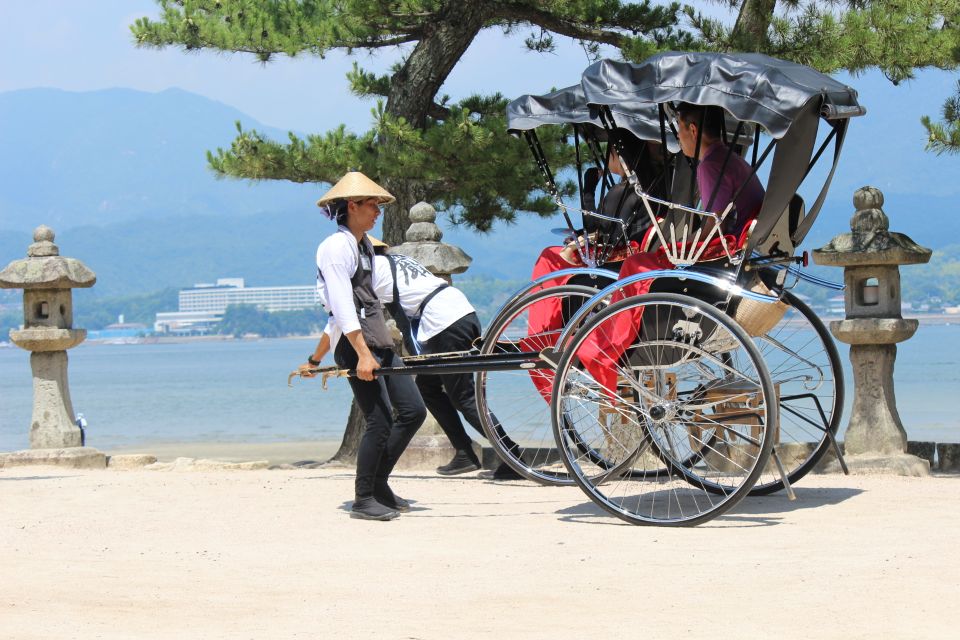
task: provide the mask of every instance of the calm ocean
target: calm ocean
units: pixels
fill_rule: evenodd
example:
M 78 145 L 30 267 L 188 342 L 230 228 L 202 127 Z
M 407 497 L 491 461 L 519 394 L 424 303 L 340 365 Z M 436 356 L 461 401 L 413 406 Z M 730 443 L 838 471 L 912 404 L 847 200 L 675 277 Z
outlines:
M 103 449 L 160 442 L 198 441 L 257 442 L 339 439 L 349 410 L 350 391 L 345 381 L 333 381 L 325 392 L 317 379 L 295 382 L 293 388 L 286 387 L 287 375 L 304 361 L 315 345 L 314 340 L 275 340 L 116 345 L 84 344 L 69 351 L 69 381 L 74 410 L 87 418 L 87 444 Z M 32 386 L 28 353 L 18 348 L 0 350 L 0 451 L 27 448 L 32 408 Z
M 349 408 L 350 392 L 345 380 L 333 380 L 325 392 L 317 379 L 295 382 L 293 389 L 286 386 L 287 374 L 298 366 L 315 345 L 311 339 L 122 345 L 84 344 L 70 351 L 70 388 L 75 411 L 83 413 L 88 421 L 87 444 L 104 450 L 163 442 L 204 441 L 227 442 L 267 442 L 309 440 L 339 440 Z M 917 334 L 899 348 L 895 379 L 899 412 L 910 439 L 960 443 L 960 420 L 954 400 L 960 400 L 960 325 L 922 325 Z M 0 348 L 0 452 L 27 448 L 32 399 L 29 353 L 17 348 Z M 852 395 L 852 374 L 846 367 L 848 397 Z M 848 364 L 846 349 L 842 349 L 844 362 Z M 849 415 L 849 397 L 844 422 Z

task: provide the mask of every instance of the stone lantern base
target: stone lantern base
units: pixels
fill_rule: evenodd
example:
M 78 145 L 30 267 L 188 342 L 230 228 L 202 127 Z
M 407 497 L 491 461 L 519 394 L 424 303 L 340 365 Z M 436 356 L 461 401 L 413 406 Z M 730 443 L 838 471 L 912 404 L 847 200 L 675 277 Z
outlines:
M 429 203 L 419 202 L 410 209 L 411 224 L 405 234 L 405 242 L 389 249 L 387 253 L 404 255 L 414 259 L 436 276 L 452 283 L 451 275 L 465 272 L 472 259 L 458 247 L 442 242 L 443 231 L 436 225 L 436 211 Z M 442 466 L 450 462 L 456 452 L 433 416 L 428 414 L 427 419 L 407 447 L 397 464 L 397 469 L 424 469 Z M 482 461 L 482 451 L 475 441 L 471 441 L 471 447 Z M 398 330 L 394 338 L 398 349 L 402 346 Z
M 395 467 L 401 470 L 431 469 L 448 464 L 457 452 L 453 447 L 433 416 L 428 413 L 427 419 L 410 442 Z M 475 441 L 471 440 L 471 445 L 478 458 L 482 460 L 482 449 Z
M 105 469 L 107 465 L 107 456 L 95 448 L 89 447 L 72 447 L 68 448 L 54 448 L 32 449 L 0 454 L 0 468 L 9 468 L 21 466 L 53 466 L 77 469 Z
M 37 327 L 10 331 L 10 340 L 20 348 L 34 352 L 45 352 L 64 351 L 78 345 L 86 339 L 86 329 L 64 329 L 53 327 Z
M 33 375 L 33 412 L 30 429 L 29 438 L 31 449 L 44 449 L 82 446 L 82 432 L 75 422 L 75 418 L 70 397 L 67 376 L 67 363 L 68 357 L 66 351 L 34 351 L 30 358 Z
M 830 322 L 830 331 L 840 341 L 850 345 L 850 358 L 854 375 L 854 398 L 851 415 L 844 439 L 845 460 L 852 474 L 893 474 L 909 476 L 927 476 L 930 472 L 929 462 L 907 453 L 907 436 L 896 407 L 893 375 L 898 343 L 908 340 L 918 329 L 918 320 L 901 318 L 901 288 L 899 265 L 927 263 L 932 255 L 931 250 L 919 246 L 906 235 L 889 231 L 889 218 L 883 210 L 884 195 L 875 187 L 862 187 L 855 192 L 853 201 L 856 211 L 850 221 L 851 232 L 838 235 L 825 246 L 812 252 L 816 264 L 844 267 L 846 320 Z

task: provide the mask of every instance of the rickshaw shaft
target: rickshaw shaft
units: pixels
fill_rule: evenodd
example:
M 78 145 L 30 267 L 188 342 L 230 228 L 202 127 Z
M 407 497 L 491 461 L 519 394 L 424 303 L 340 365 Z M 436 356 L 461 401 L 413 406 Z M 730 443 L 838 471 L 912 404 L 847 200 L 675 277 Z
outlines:
M 462 360 L 444 359 L 437 362 L 418 362 L 402 367 L 384 367 L 374 370 L 375 375 L 443 375 L 489 371 L 527 370 L 551 368 L 549 363 L 539 358 L 539 354 L 529 352 L 512 354 L 484 354 L 476 356 L 469 356 Z M 356 375 L 355 369 L 351 369 L 347 374 L 352 377 Z

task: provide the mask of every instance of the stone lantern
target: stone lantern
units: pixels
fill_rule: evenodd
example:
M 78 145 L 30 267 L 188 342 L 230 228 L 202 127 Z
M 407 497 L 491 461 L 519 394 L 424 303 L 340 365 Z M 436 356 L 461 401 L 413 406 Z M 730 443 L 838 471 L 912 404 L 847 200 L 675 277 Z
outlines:
M 452 275 L 465 272 L 473 259 L 458 247 L 441 242 L 443 232 L 436 223 L 436 210 L 429 203 L 421 202 L 411 207 L 410 216 L 412 223 L 405 233 L 405 243 L 387 250 L 388 252 L 409 256 L 427 268 L 431 273 L 450 282 Z
M 876 187 L 862 187 L 855 192 L 854 201 L 856 211 L 851 220 L 851 233 L 839 235 L 825 246 L 812 252 L 816 264 L 844 267 L 846 320 L 831 322 L 830 330 L 837 339 L 850 345 L 850 354 L 854 375 L 854 403 L 844 442 L 846 462 L 852 471 L 897 473 L 903 475 L 928 475 L 930 463 L 907 453 L 907 436 L 896 409 L 893 375 L 897 344 L 910 338 L 919 327 L 917 319 L 902 319 L 899 265 L 927 263 L 931 256 L 931 251 L 918 245 L 904 234 L 890 232 L 888 216 L 882 211 L 883 195 Z
M 23 306 L 24 320 L 22 329 L 10 331 L 11 342 L 30 352 L 34 389 L 32 422 L 30 429 L 30 447 L 35 450 L 82 446 L 82 432 L 76 424 L 68 387 L 66 350 L 75 347 L 86 338 L 86 330 L 73 328 L 72 288 L 94 286 L 96 275 L 78 260 L 59 256 L 59 248 L 53 243 L 55 231 L 42 225 L 34 229 L 34 243 L 29 246 L 26 259 L 15 260 L 0 272 L 0 288 L 19 288 L 24 290 Z

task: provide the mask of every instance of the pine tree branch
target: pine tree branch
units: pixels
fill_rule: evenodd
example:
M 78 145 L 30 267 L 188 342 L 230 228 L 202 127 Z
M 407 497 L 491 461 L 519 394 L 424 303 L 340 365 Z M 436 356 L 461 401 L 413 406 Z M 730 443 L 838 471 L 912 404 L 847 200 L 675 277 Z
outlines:
M 538 9 L 528 4 L 512 3 L 502 3 L 497 12 L 497 16 L 508 23 L 526 23 L 539 26 L 555 33 L 579 40 L 599 43 L 619 47 L 625 43 L 627 36 L 623 33 L 612 30 L 592 27 L 582 22 L 562 18 L 553 13 Z
M 130 28 L 137 46 L 158 48 L 170 45 L 180 45 L 186 50 L 208 49 L 255 54 L 262 62 L 277 54 L 295 55 L 306 52 L 320 56 L 332 49 L 371 49 L 395 46 L 419 40 L 427 23 L 424 17 L 397 18 L 382 12 L 368 0 L 293 0 L 266 3 L 259 0 L 158 0 L 162 13 L 161 19 L 156 21 L 140 17 Z
M 911 77 L 915 69 L 930 67 L 952 69 L 960 65 L 960 31 L 957 27 L 960 5 L 956 0 L 777 0 L 735 0 L 738 21 L 732 30 L 716 20 L 704 17 L 688 6 L 684 10 L 693 28 L 708 48 L 723 51 L 755 51 L 805 64 L 827 73 L 843 70 L 859 72 L 872 67 L 879 68 L 894 83 Z M 774 13 L 777 5 L 784 10 Z
M 960 154 L 960 81 L 958 81 L 955 94 L 945 100 L 942 110 L 942 122 L 933 122 L 930 117 L 925 116 L 920 120 L 928 133 L 928 138 L 926 149 L 938 155 L 945 154 Z
M 427 116 L 430 118 L 441 121 L 448 119 L 451 114 L 451 110 L 435 102 L 430 105 Z
M 376 37 L 365 39 L 359 39 L 352 41 L 346 42 L 338 48 L 352 49 L 359 48 L 364 49 L 383 48 L 381 47 L 395 46 L 418 41 L 422 38 L 422 30 L 413 30 L 402 36 L 386 37 Z
M 506 0 L 495 3 L 491 11 L 497 24 L 509 31 L 517 25 L 526 24 L 539 27 L 542 31 L 529 37 L 525 43 L 533 51 L 550 51 L 553 47 L 551 32 L 575 39 L 583 44 L 588 56 L 597 57 L 598 46 L 603 44 L 618 47 L 625 59 L 639 61 L 660 50 L 699 50 L 704 46 L 689 33 L 675 29 L 681 9 L 681 4 L 654 5 L 648 0 L 629 4 L 616 0 L 600 0 L 588 3 L 541 0 Z

